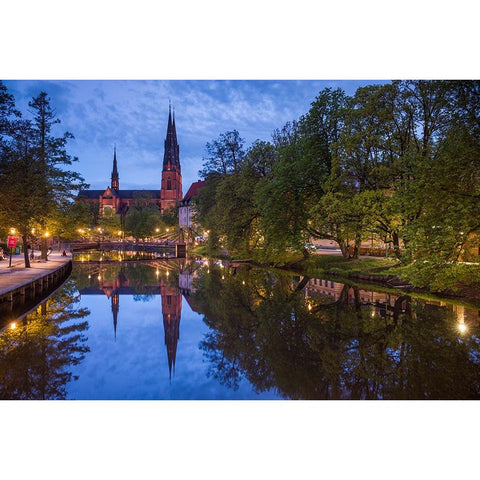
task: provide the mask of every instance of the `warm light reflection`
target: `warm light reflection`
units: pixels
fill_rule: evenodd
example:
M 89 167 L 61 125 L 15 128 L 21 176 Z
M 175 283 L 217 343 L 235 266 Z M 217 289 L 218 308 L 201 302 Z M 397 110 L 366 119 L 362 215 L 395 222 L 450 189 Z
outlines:
M 12 227 L 11 229 L 10 227 L 10 234 L 13 235 L 15 234 L 16 230 L 16 229 Z
M 467 327 L 464 323 L 460 323 L 459 325 L 458 323 L 458 329 L 462 334 L 467 332 L 468 328 Z
M 17 328 L 16 327 L 16 323 L 14 322 L 13 322 L 10 324 L 10 328 L 13 329 Z
M 310 312 L 312 309 L 312 307 L 311 302 L 310 304 L 309 302 L 307 307 Z

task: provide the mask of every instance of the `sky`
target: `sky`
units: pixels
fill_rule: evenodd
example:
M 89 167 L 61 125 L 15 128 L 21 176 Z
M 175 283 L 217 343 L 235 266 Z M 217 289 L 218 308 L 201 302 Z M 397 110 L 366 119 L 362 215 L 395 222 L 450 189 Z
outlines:
M 61 121 L 54 133 L 60 135 L 67 130 L 75 136 L 66 147 L 69 154 L 80 160 L 72 167 L 81 174 L 92 189 L 103 189 L 110 185 L 114 144 L 116 148 L 121 189 L 155 189 L 160 187 L 164 148 L 170 101 L 174 110 L 182 171 L 183 192 L 186 193 L 191 183 L 199 179 L 198 173 L 206 156 L 205 145 L 226 131 L 238 130 L 247 148 L 257 139 L 269 141 L 274 130 L 308 112 L 310 105 L 323 87 L 340 88 L 352 95 L 359 86 L 382 82 L 353 80 L 171 80 L 8 80 L 4 82 L 10 93 L 14 95 L 17 107 L 26 118 L 30 117 L 28 102 L 43 90 L 48 94 L 57 116 Z

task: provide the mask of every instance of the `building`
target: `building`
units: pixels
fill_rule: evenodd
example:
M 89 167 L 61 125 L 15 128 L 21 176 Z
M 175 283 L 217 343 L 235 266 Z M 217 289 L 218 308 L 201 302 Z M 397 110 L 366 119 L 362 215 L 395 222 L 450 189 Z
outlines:
M 198 226 L 194 220 L 194 206 L 192 202 L 194 198 L 205 185 L 205 181 L 197 181 L 192 184 L 184 197 L 179 204 L 179 228 L 183 235 L 183 238 L 188 242 L 193 242 Z
M 162 213 L 172 207 L 176 207 L 182 199 L 182 182 L 179 149 L 176 132 L 175 117 L 169 106 L 169 112 L 166 139 L 164 145 L 164 155 L 160 186 L 159 190 L 120 190 L 120 179 L 117 160 L 116 147 L 114 148 L 113 163 L 110 186 L 107 186 L 105 190 L 83 190 L 79 192 L 78 199 L 83 202 L 91 204 L 95 213 L 99 216 L 112 214 L 125 215 L 132 204 L 138 201 L 157 204 Z

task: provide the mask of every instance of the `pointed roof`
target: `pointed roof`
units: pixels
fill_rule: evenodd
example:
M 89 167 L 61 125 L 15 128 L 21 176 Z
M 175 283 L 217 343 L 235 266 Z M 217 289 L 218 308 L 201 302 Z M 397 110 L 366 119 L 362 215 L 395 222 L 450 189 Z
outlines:
M 119 177 L 117 165 L 116 152 L 116 144 L 114 147 L 114 151 L 113 168 L 111 176 L 111 185 L 113 189 L 118 190 L 119 188 Z
M 184 206 L 189 205 L 192 198 L 197 195 L 200 189 L 204 187 L 206 182 L 201 180 L 198 181 L 193 183 L 192 183 L 189 189 L 179 205 Z
M 114 175 L 118 176 L 117 162 L 116 155 L 116 144 L 114 147 L 114 152 L 113 167 L 112 176 Z
M 180 171 L 179 146 L 177 140 L 176 130 L 175 123 L 174 114 L 172 120 L 172 114 L 171 103 L 169 106 L 169 112 L 167 129 L 167 133 L 165 141 L 165 146 L 163 166 L 165 169 L 168 165 L 171 170 L 175 170 Z

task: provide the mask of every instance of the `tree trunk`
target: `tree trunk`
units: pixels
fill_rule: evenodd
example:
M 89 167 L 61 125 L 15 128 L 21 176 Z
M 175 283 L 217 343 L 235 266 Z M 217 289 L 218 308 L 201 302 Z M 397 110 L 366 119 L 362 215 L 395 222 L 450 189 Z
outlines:
M 353 257 L 354 259 L 358 259 L 360 247 L 361 245 L 361 233 L 359 232 L 358 231 L 355 235 L 354 248 L 353 253 Z
M 41 243 L 41 259 L 46 261 L 48 260 L 47 255 L 47 240 L 46 238 L 42 236 Z
M 399 237 L 397 232 L 393 232 L 392 234 L 392 238 L 395 256 L 396 256 L 399 261 L 401 258 L 401 256 L 399 244 Z
M 342 253 L 343 258 L 348 258 L 349 253 L 348 250 L 348 244 L 345 242 L 340 240 L 336 240 L 339 245 L 340 249 Z
M 22 239 L 23 245 L 24 254 L 25 268 L 31 268 L 31 267 L 29 259 L 29 254 L 27 246 L 28 244 L 26 235 L 22 235 Z

